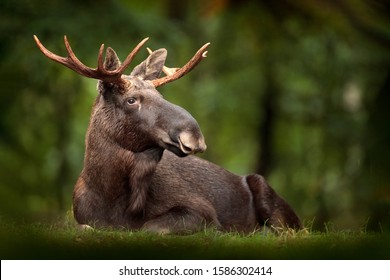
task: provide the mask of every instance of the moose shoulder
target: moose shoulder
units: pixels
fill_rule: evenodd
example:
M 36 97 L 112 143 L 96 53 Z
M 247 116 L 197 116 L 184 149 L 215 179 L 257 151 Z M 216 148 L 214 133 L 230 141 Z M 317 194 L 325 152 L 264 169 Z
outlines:
M 104 62 L 103 57 L 104 44 L 101 46 L 98 57 L 98 67 L 95 69 L 87 67 L 78 60 L 65 37 L 65 44 L 68 54 L 65 58 L 52 53 L 43 46 L 35 35 L 36 44 L 46 56 L 86 77 L 98 79 L 98 94 L 92 110 L 90 122 L 86 137 L 86 148 L 83 169 L 74 188 L 73 199 L 74 216 L 79 224 L 100 227 L 110 226 L 123 228 L 138 229 L 161 233 L 189 233 L 197 231 L 206 226 L 212 226 L 225 231 L 235 230 L 243 232 L 250 232 L 261 226 L 266 225 L 276 230 L 286 227 L 297 229 L 301 228 L 301 222 L 289 205 L 272 189 L 260 175 L 237 176 L 214 164 L 192 155 L 206 150 L 204 138 L 197 122 L 186 110 L 165 100 L 155 88 L 180 78 L 191 70 L 206 56 L 208 44 L 204 45 L 185 66 L 172 69 L 164 66 L 167 53 L 165 49 L 160 49 L 153 52 L 127 76 L 123 73 L 147 39 L 138 44 L 121 65 L 116 54 L 111 48 L 107 48 Z M 159 78 L 162 71 L 167 74 L 163 77 Z

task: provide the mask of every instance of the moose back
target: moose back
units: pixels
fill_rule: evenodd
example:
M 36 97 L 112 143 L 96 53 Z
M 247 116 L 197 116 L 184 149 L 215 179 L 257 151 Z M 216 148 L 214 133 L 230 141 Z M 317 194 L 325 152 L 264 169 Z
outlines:
M 98 80 L 98 94 L 94 103 L 87 133 L 84 166 L 75 186 L 73 194 L 73 205 L 74 217 L 80 225 L 88 225 L 94 227 L 113 227 L 143 230 L 160 233 L 191 233 L 209 226 L 225 231 L 251 232 L 260 227 L 267 226 L 277 230 L 287 227 L 297 229 L 301 228 L 301 222 L 289 205 L 269 186 L 262 176 L 255 174 L 244 176 L 235 175 L 216 165 L 192 155 L 206 150 L 205 140 L 196 120 L 184 109 L 165 100 L 156 88 L 184 76 L 206 57 L 208 44 L 204 45 L 187 64 L 180 68 L 168 68 L 164 66 L 167 52 L 164 48 L 153 52 L 128 75 L 123 74 L 136 54 L 148 39 L 141 41 L 121 64 L 113 49 L 107 48 L 104 62 L 103 57 L 104 45 L 99 49 L 97 69 L 88 67 L 78 60 L 65 35 L 64 42 L 68 53 L 67 57 L 61 57 L 47 50 L 40 42 L 38 38 L 34 36 L 35 41 L 42 52 L 49 58 L 68 67 L 83 76 Z M 167 75 L 160 78 L 162 71 Z

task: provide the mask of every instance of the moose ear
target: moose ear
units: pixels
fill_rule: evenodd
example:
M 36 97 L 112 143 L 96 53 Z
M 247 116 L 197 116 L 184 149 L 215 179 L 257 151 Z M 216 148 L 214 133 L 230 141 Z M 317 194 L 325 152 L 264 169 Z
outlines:
M 103 68 L 110 71 L 113 71 L 120 67 L 121 63 L 116 53 L 112 48 L 108 47 L 106 50 L 106 54 L 105 59 L 103 64 Z M 113 85 L 112 83 L 105 82 L 99 79 L 98 83 L 97 88 L 100 94 L 104 95 L 108 92 L 107 91 L 106 89 L 110 89 Z
M 160 75 L 162 71 L 167 55 L 167 50 L 165 49 L 158 49 L 150 54 L 148 58 L 140 64 L 136 66 L 130 75 L 132 76 L 136 76 L 144 80 L 152 80 L 157 79 Z
M 105 69 L 111 71 L 115 70 L 119 67 L 121 63 L 115 51 L 110 47 L 108 47 L 106 51 L 105 62 L 104 60 L 104 65 L 103 65 Z

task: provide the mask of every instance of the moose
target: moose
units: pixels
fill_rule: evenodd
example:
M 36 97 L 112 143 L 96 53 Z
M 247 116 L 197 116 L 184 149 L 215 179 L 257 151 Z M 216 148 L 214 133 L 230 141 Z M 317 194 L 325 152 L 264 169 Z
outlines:
M 302 225 L 299 218 L 292 209 L 267 183 L 263 177 L 257 174 L 238 176 L 212 163 L 193 155 L 206 150 L 205 139 L 196 120 L 186 110 L 165 100 L 156 88 L 178 79 L 190 72 L 207 54 L 209 43 L 200 48 L 192 58 L 182 68 L 169 68 L 164 65 L 167 55 L 167 49 L 149 50 L 150 55 L 127 76 L 123 73 L 148 39 L 143 40 L 133 49 L 122 64 L 113 49 L 108 47 L 103 61 L 104 44 L 101 45 L 98 55 L 97 68 L 89 68 L 76 57 L 65 35 L 64 40 L 68 55 L 64 57 L 54 54 L 46 48 L 34 34 L 35 42 L 44 55 L 85 77 L 97 79 L 98 94 L 93 106 L 85 142 L 84 166 L 74 188 L 73 195 L 73 214 L 79 226 L 102 228 L 108 227 L 147 231 L 162 234 L 190 234 L 209 227 L 222 231 L 233 231 L 249 233 L 266 226 L 276 231 L 287 228 L 301 229 Z M 167 75 L 159 77 L 163 71 Z

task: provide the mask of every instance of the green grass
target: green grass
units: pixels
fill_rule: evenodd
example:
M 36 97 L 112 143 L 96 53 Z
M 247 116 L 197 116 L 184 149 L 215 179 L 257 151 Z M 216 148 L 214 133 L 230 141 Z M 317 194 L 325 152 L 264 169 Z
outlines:
M 279 236 L 259 232 L 246 236 L 235 233 L 222 233 L 210 230 L 191 235 L 181 236 L 168 235 L 164 236 L 142 232 L 135 232 L 120 230 L 77 230 L 71 222 L 63 222 L 56 224 L 30 223 L 14 223 L 0 221 L 0 259 L 390 259 L 390 235 L 385 233 L 351 232 L 330 232 L 326 233 L 314 232 L 283 233 Z

